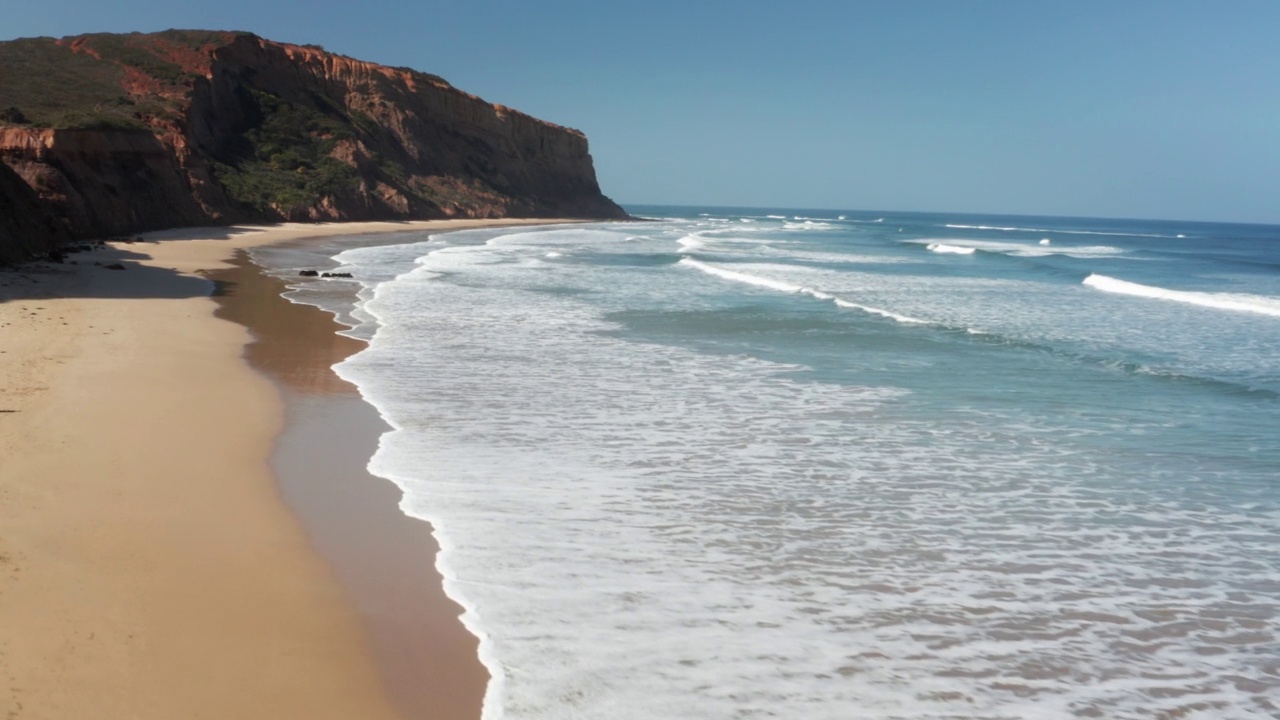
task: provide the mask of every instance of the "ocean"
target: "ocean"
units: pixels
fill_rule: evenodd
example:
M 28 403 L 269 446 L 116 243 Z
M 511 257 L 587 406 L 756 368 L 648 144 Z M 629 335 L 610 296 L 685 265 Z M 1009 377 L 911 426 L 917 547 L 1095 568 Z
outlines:
M 354 274 L 354 280 L 300 283 L 289 297 L 330 310 L 369 346 L 336 367 L 391 424 L 369 469 L 404 489 L 403 512 L 432 521 L 443 548 L 438 564 L 492 675 L 483 717 L 496 718 L 1277 718 L 1280 710 L 1280 227 L 1186 222 L 789 209 L 629 207 L 647 221 L 471 231 L 325 241 L 305 249 L 261 248 L 254 258 L 285 277 L 321 263 Z

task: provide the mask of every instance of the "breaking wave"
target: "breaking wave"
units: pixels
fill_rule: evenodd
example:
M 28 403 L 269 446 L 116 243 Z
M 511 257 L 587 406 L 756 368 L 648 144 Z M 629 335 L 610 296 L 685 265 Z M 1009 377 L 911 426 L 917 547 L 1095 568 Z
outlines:
M 1042 240 L 1034 244 L 983 240 L 970 240 L 948 239 L 944 241 L 929 239 L 930 240 L 908 241 L 914 244 L 924 244 L 929 251 L 940 253 L 963 254 L 967 255 L 978 251 L 1017 257 L 1043 257 L 1057 255 L 1080 259 L 1105 258 L 1127 255 L 1127 251 L 1122 248 L 1104 245 L 1072 246 L 1055 246 Z
M 1105 292 L 1177 302 L 1211 308 L 1260 314 L 1280 318 L 1280 298 L 1243 294 L 1188 291 L 1175 290 L 1129 282 L 1102 275 L 1092 274 L 1083 280 L 1083 284 Z
M 1094 231 L 1035 228 L 1028 228 L 1012 226 L 999 226 L 952 224 L 945 224 L 947 228 L 991 231 L 1040 233 L 1051 232 L 1057 234 L 1087 235 L 1129 237 L 1165 238 L 1169 239 L 1186 238 L 1184 234 L 1172 235 L 1141 233 L 1133 233 Z
M 678 263 L 723 279 L 755 286 L 790 294 L 806 295 L 819 300 L 833 302 L 836 306 L 847 309 L 854 309 L 907 324 L 927 324 L 927 321 L 850 301 L 820 290 L 762 276 L 730 270 L 686 257 Z
M 932 243 L 927 245 L 927 249 L 934 252 L 948 254 L 959 254 L 966 255 L 975 253 L 975 249 L 970 247 L 963 247 L 939 243 Z

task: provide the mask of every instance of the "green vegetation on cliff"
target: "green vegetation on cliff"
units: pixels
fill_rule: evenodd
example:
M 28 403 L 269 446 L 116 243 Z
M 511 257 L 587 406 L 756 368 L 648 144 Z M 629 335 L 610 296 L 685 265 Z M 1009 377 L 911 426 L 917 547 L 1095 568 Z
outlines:
M 247 33 L 175 30 L 149 34 L 97 34 L 0 42 L 0 163 L 15 171 L 69 238 L 97 238 L 178 226 L 282 221 L 414 219 L 449 217 L 627 217 L 624 211 L 600 193 L 584 135 L 461 92 L 433 74 L 369 63 L 327 52 L 318 46 L 276 43 Z
M 0 44 L 0 95 L 4 106 L 17 111 L 19 119 L 37 127 L 76 128 L 97 126 L 146 127 L 133 116 L 135 102 L 122 90 L 123 67 L 106 63 L 43 38 L 35 38 Z
M 0 101 L 5 108 L 19 111 L 16 118 L 0 117 L 0 122 L 58 129 L 146 129 L 150 118 L 175 118 L 181 107 L 181 99 L 197 75 L 174 58 L 184 51 L 197 51 L 202 47 L 223 43 L 237 34 L 172 30 L 153 34 L 89 34 L 55 41 L 49 38 L 29 38 L 0 43 Z
M 355 168 L 331 156 L 339 141 L 353 139 L 353 134 L 340 115 L 329 117 L 312 108 L 295 104 L 265 92 L 255 91 L 252 95 L 262 122 L 243 134 L 241 140 L 233 148 L 228 162 L 214 162 L 215 174 L 234 199 L 261 211 L 287 211 L 315 203 L 319 198 L 349 195 L 359 186 L 359 177 Z

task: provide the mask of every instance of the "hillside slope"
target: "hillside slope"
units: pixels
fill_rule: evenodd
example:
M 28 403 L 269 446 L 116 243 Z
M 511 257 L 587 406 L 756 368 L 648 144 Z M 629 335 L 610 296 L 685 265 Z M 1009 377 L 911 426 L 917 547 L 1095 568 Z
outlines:
M 19 173 L 73 237 L 101 237 L 169 227 L 241 222 L 353 220 L 523 216 L 540 217 L 626 218 L 625 211 L 600 193 L 585 135 L 466 94 L 434 75 L 350 59 L 315 47 L 275 43 L 244 32 L 167 31 L 153 34 L 95 34 L 60 39 L 38 38 L 0 43 L 0 161 Z

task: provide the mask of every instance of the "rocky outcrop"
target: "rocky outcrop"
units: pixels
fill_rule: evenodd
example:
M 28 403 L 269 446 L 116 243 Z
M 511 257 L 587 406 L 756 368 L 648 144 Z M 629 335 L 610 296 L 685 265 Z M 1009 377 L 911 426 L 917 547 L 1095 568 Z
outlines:
M 49 254 L 59 244 L 67 239 L 66 230 L 46 209 L 36 194 L 17 173 L 0 162 L 0 264 L 14 263 Z
M 0 128 L 0 159 L 9 164 L 39 196 L 46 208 L 65 220 L 66 227 L 77 237 L 104 237 L 171 227 L 207 224 L 225 219 L 200 203 L 193 192 L 191 175 L 184 169 L 174 148 L 152 132 L 141 130 L 69 130 Z M 225 217 L 234 222 L 234 214 Z
M 626 218 L 625 211 L 600 193 L 585 135 L 463 93 L 438 77 L 402 68 L 391 68 L 328 53 L 316 47 L 276 43 L 245 33 L 172 31 L 150 35 L 97 35 L 0 43 L 0 61 L 17 53 L 36 58 L 79 94 L 47 96 L 14 80 L 0 79 L 0 112 L 0 161 L 14 169 L 75 237 L 101 237 L 169 227 L 249 221 L 411 219 L 520 216 L 537 217 Z

